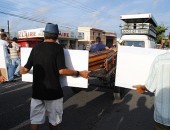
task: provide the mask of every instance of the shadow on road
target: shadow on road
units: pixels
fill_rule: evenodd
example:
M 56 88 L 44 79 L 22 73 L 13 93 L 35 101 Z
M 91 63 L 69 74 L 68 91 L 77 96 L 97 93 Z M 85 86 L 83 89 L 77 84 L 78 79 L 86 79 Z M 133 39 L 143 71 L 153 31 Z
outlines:
M 91 86 L 87 89 L 85 89 L 75 94 L 70 90 L 72 89 L 67 87 L 63 88 L 65 97 L 64 98 L 64 108 L 63 121 L 59 126 L 59 130 L 153 130 L 154 123 L 153 118 L 153 96 L 147 93 L 138 95 L 134 90 L 128 90 L 122 99 L 118 101 L 114 99 L 113 95 L 113 91 L 110 89 L 100 88 Z M 16 119 L 8 119 L 8 124 L 11 124 L 7 127 L 12 129 L 9 130 L 29 130 L 29 103 L 28 100 L 24 107 L 22 111 L 22 105 L 19 109 L 8 114 L 9 115 L 13 114 L 20 111 L 22 113 L 19 115 L 24 115 L 23 117 L 17 118 L 19 116 L 15 115 L 17 120 L 18 124 L 11 123 Z M 48 130 L 47 124 L 48 120 L 46 120 L 46 123 L 40 126 L 40 130 Z M 24 91 L 17 91 L 15 94 L 17 100 L 20 96 L 22 92 L 24 96 Z M 27 89 L 27 97 L 25 100 L 29 99 L 31 95 L 30 88 L 29 89 L 29 93 Z
M 68 105 L 67 101 L 64 103 L 65 105 L 63 120 L 59 127 L 60 130 L 69 130 L 67 129 L 76 130 L 153 130 L 154 123 L 153 118 L 153 104 L 152 100 L 147 101 L 146 102 L 147 98 L 153 97 L 148 94 L 137 95 L 133 90 L 127 92 L 123 99 L 118 102 L 115 102 L 112 91 L 108 90 L 110 89 L 94 88 L 93 87 L 86 90 L 81 91 L 81 92 L 77 94 L 82 96 L 78 100 L 78 96 L 73 95 L 72 100 L 74 103 Z M 96 96 L 96 92 L 101 93 Z M 70 100 L 69 98 L 68 103 Z

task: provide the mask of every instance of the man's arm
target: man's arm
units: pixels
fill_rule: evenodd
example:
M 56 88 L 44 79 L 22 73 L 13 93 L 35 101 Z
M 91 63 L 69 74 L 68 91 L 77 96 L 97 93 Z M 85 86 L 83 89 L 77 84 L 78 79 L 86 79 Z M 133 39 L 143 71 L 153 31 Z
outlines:
M 0 78 L 0 83 L 2 83 L 6 81 L 6 78 L 5 77 L 1 75 Z
M 7 79 L 3 76 L 2 75 L 1 70 L 0 72 L 0 83 L 7 81 L 5 80 Z
M 67 76 L 74 76 L 79 77 L 80 76 L 84 78 L 88 78 L 88 76 L 90 72 L 91 71 L 79 71 L 68 69 L 61 69 L 60 71 L 59 69 L 59 74 Z

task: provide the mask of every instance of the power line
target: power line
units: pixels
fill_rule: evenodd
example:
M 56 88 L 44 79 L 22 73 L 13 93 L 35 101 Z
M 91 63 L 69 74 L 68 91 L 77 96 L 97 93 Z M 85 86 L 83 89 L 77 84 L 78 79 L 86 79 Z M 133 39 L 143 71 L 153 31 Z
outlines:
M 1 14 L 9 15 L 12 16 L 24 19 L 28 20 L 42 23 L 47 23 L 45 22 L 38 20 L 28 17 L 18 15 L 10 13 L 5 13 L 7 12 L 0 11 Z
M 33 15 L 32 14 L 34 13 L 32 11 L 32 13 L 29 11 L 26 10 L 33 10 L 32 8 L 21 8 L 24 7 L 25 6 L 20 6 L 22 7 L 19 9 L 11 7 L 7 9 L 5 5 L 3 5 L 2 6 L 3 1 L 1 4 L 0 2 L 1 7 L 0 5 L 1 9 L 1 13 L 12 16 L 25 19 L 28 20 L 29 20 L 41 23 L 47 23 L 47 21 L 43 20 L 46 19 L 48 19 L 48 23 L 49 22 L 56 22 L 56 16 L 53 16 L 52 18 L 52 16 L 54 13 L 50 15 L 50 19 L 49 17 L 42 17 L 42 15 L 38 15 L 38 19 L 37 16 Z M 61 27 L 68 28 L 74 28 L 74 29 L 78 27 L 73 25 L 70 26 L 62 24 L 60 24 Z M 64 18 L 60 17 L 57 16 L 57 19 L 60 19 L 61 22 L 58 22 L 58 24 L 64 21 L 65 22 Z M 32 15 L 32 16 L 25 16 L 25 14 L 30 14 Z M 13 2 L 12 0 L 12 4 L 16 4 L 18 2 Z M 10 3 L 5 2 L 3 3 L 6 4 L 10 5 Z M 2 11 L 3 8 L 8 10 L 5 11 Z M 9 11 L 14 11 L 14 13 L 12 13 L 10 12 L 9 14 Z M 19 14 L 20 11 L 21 13 L 22 11 L 23 15 Z M 39 13 L 38 12 L 37 10 L 36 12 L 34 8 L 35 13 Z M 22 10 L 24 9 L 24 11 Z
M 7 12 L 4 11 L 0 11 L 0 13 L 7 15 L 8 15 L 20 18 L 27 20 L 33 21 L 35 22 L 44 23 L 42 24 L 48 23 L 43 19 L 45 19 L 48 17 L 44 18 L 41 16 L 40 15 L 37 17 L 32 13 L 29 11 L 27 10 L 32 10 L 32 8 L 23 8 L 25 6 L 21 6 L 21 8 L 20 9 L 14 8 L 15 6 L 13 8 L 13 6 L 9 8 L 8 8 Z M 88 6 L 77 1 L 73 1 L 70 3 L 69 3 L 66 1 L 59 1 L 74 8 L 77 8 L 81 10 L 82 12 L 82 10 L 87 12 L 93 13 L 97 11 L 96 9 L 89 8 Z M 77 26 L 71 25 L 73 27 L 62 25 L 61 26 L 61 27 L 70 28 L 77 28 Z M 47 21 L 53 21 L 57 19 L 55 17 L 51 17 L 47 19 L 49 20 Z M 23 14 L 24 13 L 24 17 L 23 15 L 19 15 L 18 12 L 21 12 L 21 10 Z M 25 14 L 30 14 L 33 16 L 25 16 Z M 12 0 L 13 4 L 17 4 L 18 3 L 17 1 L 13 2 Z M 10 10 L 16 12 L 14 13 L 9 13 Z M 62 23 L 63 21 L 65 22 L 64 18 L 61 19 L 63 19 Z M 97 12 L 104 13 L 100 11 L 99 11 Z M 8 4 L 10 3 L 6 3 L 4 4 Z M 5 9 L 7 8 L 5 7 L 4 7 Z M 85 13 L 83 14 L 84 16 L 85 14 Z M 36 18 L 33 17 L 35 16 Z M 24 11 L 22 10 L 24 9 Z M 36 11 L 35 12 L 36 14 Z
M 16 14 L 21 15 L 21 16 L 26 14 L 29 15 L 29 14 L 33 17 L 28 17 L 35 20 L 43 21 L 42 18 L 42 16 L 41 18 L 39 14 L 39 16 L 33 15 L 33 13 L 30 13 L 30 10 L 34 10 L 31 8 L 27 8 L 27 10 L 22 6 L 21 5 L 19 9 L 13 7 L 13 5 L 11 8 L 11 4 L 19 4 L 14 2 L 10 3 L 6 2 L 7 1 L 2 1 L 0 4 L 2 5 L 0 6 L 2 11 L 3 8 L 3 12 L 7 13 L 5 12 L 9 13 L 9 10 L 11 14 Z M 8 5 L 8 8 L 6 8 L 6 5 Z
M 41 23 L 45 24 L 48 23 L 48 22 L 35 19 L 29 17 L 18 15 L 12 13 L 8 13 L 1 11 L 0 12 L 1 14 L 8 15 L 15 17 L 18 17 L 19 18 L 28 20 Z M 63 25 L 58 25 L 65 28 L 69 28 L 72 29 L 70 28 L 74 29 L 76 28 L 75 27 L 78 28 L 76 27 L 78 26 L 72 27 L 71 27 Z

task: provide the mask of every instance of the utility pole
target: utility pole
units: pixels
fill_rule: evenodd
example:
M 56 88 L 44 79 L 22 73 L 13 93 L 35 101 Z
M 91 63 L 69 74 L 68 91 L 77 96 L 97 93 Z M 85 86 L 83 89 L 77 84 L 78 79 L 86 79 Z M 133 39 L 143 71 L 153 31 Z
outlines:
M 8 35 L 10 39 L 10 35 L 9 26 L 9 20 L 7 21 L 8 29 Z

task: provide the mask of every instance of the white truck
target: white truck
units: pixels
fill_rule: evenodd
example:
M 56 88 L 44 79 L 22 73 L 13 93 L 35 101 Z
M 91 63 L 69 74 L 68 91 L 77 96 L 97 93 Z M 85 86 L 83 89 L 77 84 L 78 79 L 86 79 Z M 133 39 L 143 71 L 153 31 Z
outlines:
M 156 31 L 155 27 L 157 26 L 157 23 L 153 17 L 152 14 L 148 13 L 149 14 L 139 14 L 125 15 L 121 15 L 120 18 L 124 23 L 123 24 L 121 27 L 121 37 L 119 41 L 119 42 L 121 45 L 130 46 L 140 47 L 149 48 L 156 48 Z
M 156 33 L 157 33 L 155 28 L 157 27 L 157 23 L 153 17 L 151 13 L 147 13 L 149 14 L 137 14 L 125 15 L 121 15 L 120 18 L 123 22 L 123 24 L 121 27 L 121 37 L 118 41 L 118 47 L 119 45 L 130 46 L 147 48 L 156 48 Z M 114 86 L 114 96 L 119 98 L 126 90 L 125 88 L 122 88 L 118 86 Z

